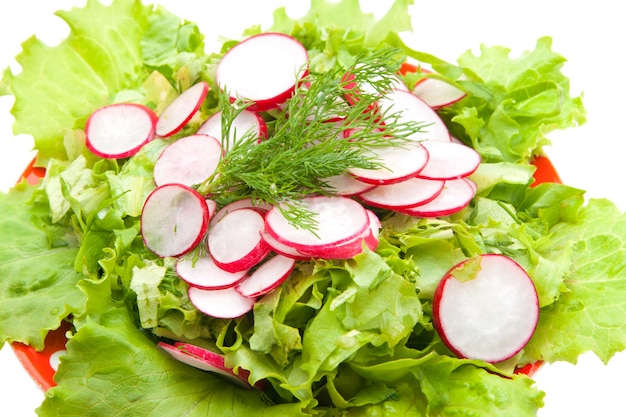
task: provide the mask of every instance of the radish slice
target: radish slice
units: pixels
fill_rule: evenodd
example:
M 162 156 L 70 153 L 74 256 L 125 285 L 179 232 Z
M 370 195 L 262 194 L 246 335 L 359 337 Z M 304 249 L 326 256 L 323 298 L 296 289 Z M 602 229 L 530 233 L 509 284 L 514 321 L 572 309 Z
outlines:
M 465 97 L 466 93 L 455 86 L 441 80 L 432 78 L 424 78 L 417 83 L 411 92 L 428 104 L 431 108 L 436 109 L 452 105 Z
M 219 87 L 228 93 L 233 100 L 239 98 L 247 99 L 255 103 L 247 109 L 255 111 L 263 111 L 278 107 L 282 103 L 292 94 L 300 80 L 306 75 L 307 71 L 308 54 L 306 48 L 296 39 L 286 34 L 269 32 L 252 36 L 236 45 L 227 52 L 217 65 L 216 78 Z
M 268 293 L 276 288 L 288 278 L 295 265 L 295 260 L 289 257 L 280 255 L 276 255 L 264 262 L 246 278 L 236 285 L 236 289 L 243 295 L 247 297 L 258 297 Z
M 450 270 L 439 283 L 434 296 L 433 311 L 433 321 L 444 343 L 460 357 L 483 360 L 494 363 L 508 359 L 516 355 L 527 344 L 534 332 L 539 318 L 539 305 L 536 289 L 532 280 L 521 266 L 511 259 L 502 255 L 488 254 L 459 263 Z
M 466 145 L 455 142 L 430 141 L 426 141 L 421 144 L 428 150 L 429 158 L 428 162 L 424 168 L 417 174 L 418 177 L 430 179 L 442 180 L 446 180 L 466 177 L 474 172 L 479 166 L 481 161 L 481 157 L 479 153 Z
M 383 165 L 383 168 L 377 169 L 349 168 L 348 172 L 359 180 L 368 184 L 379 185 L 397 183 L 416 176 L 426 165 L 428 161 L 428 151 L 419 143 L 413 142 L 401 146 L 379 147 L 374 148 L 369 151 L 375 159 Z
M 173 345 L 160 341 L 156 345 L 177 360 L 181 362 L 201 370 L 214 373 L 226 378 L 229 381 L 242 388 L 252 388 L 248 381 L 249 371 L 242 369 L 239 370 L 239 374 L 235 374 L 233 370 L 225 366 L 225 361 L 223 356 L 219 354 L 200 347 L 185 343 L 177 342 Z
M 247 271 L 242 271 L 234 273 L 229 272 L 222 269 L 216 265 L 210 255 L 201 256 L 196 259 L 189 257 L 179 259 L 176 264 L 176 271 L 181 279 L 191 286 L 207 290 L 225 289 L 234 286 L 246 276 Z
M 445 124 L 436 112 L 427 104 L 422 100 L 410 92 L 396 89 L 384 97 L 378 102 L 382 111 L 388 116 L 397 114 L 399 123 L 419 123 L 422 127 L 420 131 L 416 132 L 409 137 L 416 141 L 434 140 L 441 141 L 451 141 L 450 134 Z
M 177 133 L 185 126 L 198 110 L 207 95 L 209 86 L 207 82 L 201 81 L 186 90 L 171 103 L 166 108 L 160 116 L 156 125 L 156 134 L 161 137 L 168 137 Z
M 243 110 L 233 118 L 229 131 L 228 141 L 224 141 L 222 129 L 222 112 L 219 111 L 207 119 L 198 130 L 197 133 L 212 136 L 218 139 L 226 151 L 230 150 L 234 144 L 238 143 L 245 135 L 250 135 L 260 141 L 267 137 L 267 127 L 266 123 L 260 115 L 254 112 L 247 110 Z
M 431 201 L 437 197 L 443 190 L 445 182 L 441 181 L 416 178 L 412 178 L 398 183 L 378 186 L 371 190 L 363 193 L 358 196 L 360 200 L 369 205 L 390 210 L 400 210 L 422 205 Z
M 215 214 L 217 210 L 217 202 L 214 200 L 210 199 L 206 199 L 205 201 L 207 205 L 209 213 L 209 218 L 212 219 Z
M 271 249 L 274 252 L 281 255 L 297 260 L 302 260 L 307 261 L 312 259 L 314 257 L 307 255 L 303 254 L 296 249 L 291 246 L 285 244 L 278 241 L 274 238 L 265 230 L 260 233 L 262 238 Z
M 445 181 L 444 188 L 436 198 L 425 204 L 410 208 L 398 210 L 405 214 L 422 217 L 434 217 L 450 215 L 459 211 L 468 205 L 475 194 L 475 187 L 472 181 L 465 178 Z
M 161 154 L 155 164 L 153 172 L 154 181 L 158 186 L 170 183 L 177 183 L 190 186 L 202 183 L 214 173 L 221 159 L 222 153 L 222 149 L 220 143 L 213 137 L 201 134 L 196 134 L 179 139 L 166 147 Z
M 335 176 L 326 178 L 322 180 L 328 184 L 328 191 L 333 192 L 338 195 L 343 196 L 354 196 L 372 189 L 375 185 L 366 183 L 357 179 L 353 176 L 349 174 L 342 174 Z
M 209 251 L 215 263 L 221 268 L 229 272 L 237 272 L 247 270 L 256 265 L 269 254 L 270 248 L 262 239 L 260 234 L 264 227 L 264 218 L 259 212 L 253 209 L 242 208 L 231 212 L 226 215 L 209 229 L 207 244 Z
M 275 207 L 268 212 L 265 217 L 265 228 L 270 235 L 278 241 L 299 251 L 313 251 L 325 248 L 333 247 L 352 240 L 362 235 L 369 226 L 369 219 L 365 210 L 361 204 L 347 197 L 339 197 L 314 196 L 306 197 L 300 201 L 304 209 L 310 212 L 316 224 L 315 234 L 308 230 L 294 226 L 283 215 L 279 207 Z
M 248 208 L 253 209 L 257 211 L 263 215 L 274 206 L 268 203 L 256 203 L 250 198 L 246 198 L 244 199 L 238 200 L 228 204 L 220 209 L 215 214 L 211 219 L 211 227 L 221 220 L 225 215 L 238 209 L 244 208 Z
M 255 299 L 243 296 L 233 287 L 217 290 L 206 290 L 195 287 L 190 287 L 188 291 L 188 297 L 192 304 L 202 313 L 212 317 L 219 318 L 228 319 L 240 317 L 251 311 L 254 305 Z
M 145 245 L 156 254 L 162 257 L 173 257 L 180 256 L 189 252 L 201 242 L 207 232 L 209 221 L 209 210 L 204 198 L 196 191 L 189 187 L 179 184 L 167 184 L 154 189 L 147 198 L 141 214 L 141 231 Z
M 140 104 L 128 103 L 118 103 L 102 107 L 92 113 L 87 120 L 85 128 L 86 140 L 86 146 L 91 152 L 100 157 L 112 159 L 129 157 L 137 153 L 143 145 L 154 139 L 157 120 L 157 115 L 149 108 Z

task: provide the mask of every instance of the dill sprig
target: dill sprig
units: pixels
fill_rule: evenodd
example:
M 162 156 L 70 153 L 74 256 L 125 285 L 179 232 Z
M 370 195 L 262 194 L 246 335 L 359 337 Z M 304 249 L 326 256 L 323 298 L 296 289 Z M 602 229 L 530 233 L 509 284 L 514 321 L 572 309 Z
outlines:
M 345 173 L 349 168 L 375 169 L 383 167 L 370 150 L 375 147 L 400 146 L 409 141 L 408 137 L 421 129 L 420 123 L 401 121 L 396 114 L 387 114 L 375 104 L 398 82 L 394 74 L 399 64 L 397 50 L 383 50 L 359 58 L 348 70 L 339 68 L 324 73 L 307 75 L 281 111 L 272 112 L 268 122 L 269 134 L 267 139 L 259 143 L 253 135 L 246 135 L 236 143 L 228 143 L 224 148 L 229 150 L 220 163 L 214 175 L 198 187 L 199 191 L 210 195 L 221 205 L 237 200 L 247 198 L 280 206 L 283 213 L 293 225 L 313 231 L 316 225 L 314 219 L 298 202 L 303 196 L 315 194 L 329 195 L 334 192 L 324 179 Z M 222 98 L 222 137 L 228 141 L 231 122 L 247 105 L 240 100 L 231 104 L 225 92 Z M 349 139 L 344 138 L 344 132 L 350 132 Z

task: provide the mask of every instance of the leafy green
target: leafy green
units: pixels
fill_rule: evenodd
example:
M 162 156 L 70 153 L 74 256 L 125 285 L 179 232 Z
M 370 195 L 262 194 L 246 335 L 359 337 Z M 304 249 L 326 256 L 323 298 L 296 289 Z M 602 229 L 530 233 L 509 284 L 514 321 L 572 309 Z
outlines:
M 530 378 L 512 373 L 515 366 L 542 360 L 575 362 L 579 355 L 592 350 L 605 362 L 626 346 L 625 321 L 626 217 L 604 199 L 585 202 L 583 190 L 560 184 L 534 184 L 532 159 L 548 143 L 547 132 L 585 122 L 581 99 L 570 95 L 568 81 L 561 71 L 564 58 L 552 51 L 549 38 L 540 38 L 534 50 L 512 59 L 505 47 L 482 47 L 480 56 L 467 52 L 454 65 L 405 46 L 397 33 L 410 30 L 410 0 L 397 0 L 381 19 L 362 12 L 358 0 L 312 0 L 310 11 L 298 20 L 288 17 L 284 8 L 275 11 L 272 30 L 291 34 L 308 47 L 313 75 L 340 74 L 364 57 L 393 52 L 393 65 L 408 56 L 434 67 L 437 77 L 466 91 L 468 97 L 439 112 L 453 134 L 480 152 L 484 162 L 472 176 L 478 191 L 470 206 L 455 215 L 433 219 L 415 218 L 377 210 L 384 223 L 378 248 L 349 260 L 300 262 L 286 283 L 257 301 L 251 314 L 227 321 L 204 316 L 189 302 L 186 284 L 177 276 L 173 259 L 160 259 L 145 248 L 140 233 L 141 207 L 155 186 L 151 172 L 162 149 L 178 137 L 152 141 L 129 160 L 98 160 L 85 150 L 83 126 L 86 118 L 98 106 L 124 100 L 142 102 L 160 112 L 173 98 L 199 78 L 215 86 L 215 61 L 239 40 L 226 41 L 221 51 L 207 56 L 198 27 L 167 12 L 132 0 L 114 0 L 110 7 L 88 0 L 86 7 L 58 13 L 72 28 L 69 38 L 52 48 L 32 37 L 18 58 L 24 70 L 16 75 L 6 70 L 0 83 L 0 92 L 15 95 L 15 132 L 34 134 L 40 164 L 47 164 L 46 178 L 38 187 L 21 184 L 0 199 L 0 233 L 0 341 L 20 341 L 41 349 L 46 333 L 71 315 L 73 328 L 52 389 L 37 412 L 42 416 L 158 415 L 291 416 L 533 416 L 542 405 L 543 396 Z M 509 255 L 527 270 L 537 289 L 542 314 L 534 336 L 520 355 L 501 365 L 454 357 L 439 337 L 432 322 L 432 300 L 441 277 L 455 264 L 485 252 Z M 229 367 L 250 370 L 250 383 L 265 385 L 265 392 L 241 390 L 208 373 L 183 365 L 155 347 L 155 341 L 185 340 L 223 354 Z M 322 157 L 307 165 L 285 153 L 270 139 L 256 150 L 271 153 L 268 160 L 241 147 L 239 157 L 280 174 L 290 163 L 314 173 L 312 182 L 332 173 L 332 141 L 327 142 Z M 272 134 L 286 140 L 296 131 L 303 144 L 331 131 L 324 123 L 311 124 L 273 112 L 264 113 Z M 198 115 L 180 135 L 185 135 L 216 110 L 221 98 L 213 91 Z M 303 94 L 287 104 L 292 115 L 304 104 L 303 115 L 314 108 Z M 267 180 L 257 170 L 235 169 L 252 184 Z M 414 83 L 420 75 L 407 74 L 403 80 Z M 258 34 L 258 26 L 245 31 Z

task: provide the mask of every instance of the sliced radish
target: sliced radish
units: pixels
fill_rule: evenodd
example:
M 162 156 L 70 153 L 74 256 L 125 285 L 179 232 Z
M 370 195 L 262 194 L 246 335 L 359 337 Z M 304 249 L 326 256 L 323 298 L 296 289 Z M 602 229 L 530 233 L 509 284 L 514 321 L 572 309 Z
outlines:
M 310 260 L 313 258 L 312 256 L 303 254 L 293 247 L 278 241 L 274 238 L 265 230 L 261 232 L 261 237 L 271 249 L 274 252 L 281 255 L 297 260 L 303 260 L 305 261 Z
M 217 266 L 210 255 L 205 255 L 197 258 L 187 257 L 179 259 L 176 264 L 176 271 L 182 280 L 188 284 L 195 287 L 208 290 L 224 289 L 234 286 L 246 276 L 247 270 L 232 273 L 224 270 Z
M 207 205 L 209 213 L 209 218 L 212 219 L 215 214 L 217 210 L 217 203 L 216 201 L 209 198 L 208 197 L 205 201 Z
M 390 210 L 406 209 L 427 203 L 433 200 L 442 192 L 445 182 L 441 181 L 416 178 L 412 178 L 398 183 L 386 185 L 380 185 L 369 191 L 362 193 L 358 196 L 360 200 L 369 205 Z
M 210 135 L 218 139 L 227 152 L 235 144 L 247 135 L 260 141 L 267 137 L 267 126 L 265 120 L 257 113 L 247 110 L 243 110 L 234 117 L 230 126 L 228 139 L 224 141 L 222 129 L 222 112 L 218 111 L 206 120 L 197 131 L 197 133 Z
M 205 200 L 198 192 L 187 186 L 179 184 L 167 184 L 154 189 L 147 198 L 141 213 L 141 232 L 145 245 L 156 254 L 162 257 L 175 257 L 188 253 L 202 241 L 207 231 L 209 222 L 209 211 Z
M 204 81 L 200 81 L 180 94 L 172 103 L 170 103 L 159 117 L 156 126 L 156 134 L 161 137 L 168 137 L 173 135 L 180 131 L 191 119 L 200 107 L 208 92 L 209 87 L 208 83 Z
M 375 251 L 379 243 L 378 238 L 379 231 L 377 226 L 370 225 L 361 235 L 354 238 L 349 241 L 334 245 L 317 247 L 302 252 L 312 258 L 323 259 L 350 259 L 362 253 L 364 244 L 369 250 Z
M 137 153 L 142 146 L 154 138 L 157 120 L 157 115 L 149 108 L 143 105 L 131 103 L 117 103 L 102 107 L 92 113 L 87 120 L 85 128 L 86 140 L 86 146 L 91 152 L 100 157 L 112 159 L 129 157 Z
M 428 161 L 428 151 L 419 142 L 411 142 L 400 146 L 378 147 L 373 148 L 368 151 L 375 160 L 381 163 L 383 167 L 378 169 L 351 168 L 347 171 L 359 180 L 368 184 L 379 185 L 396 183 L 416 176 L 426 165 Z
M 354 196 L 367 191 L 375 187 L 375 185 L 366 183 L 357 179 L 352 175 L 346 173 L 331 177 L 326 178 L 322 180 L 328 184 L 328 191 L 334 192 L 336 194 L 342 196 Z
M 425 204 L 406 209 L 398 210 L 405 214 L 422 217 L 435 217 L 451 215 L 461 210 L 467 206 L 475 195 L 475 187 L 472 181 L 465 178 L 445 181 L 444 188 L 436 198 Z
M 247 297 L 258 297 L 266 294 L 275 289 L 287 279 L 295 266 L 295 259 L 286 256 L 276 255 L 267 260 L 256 269 L 246 278 L 236 285 L 236 289 L 243 295 Z
M 190 186 L 202 183 L 214 173 L 222 157 L 222 148 L 219 142 L 214 137 L 202 134 L 196 134 L 181 138 L 167 146 L 156 161 L 153 172 L 154 180 L 157 186 L 169 183 L 177 183 Z
M 275 207 L 268 212 L 265 217 L 265 228 L 269 234 L 279 242 L 298 250 L 308 252 L 339 245 L 357 238 L 362 235 L 369 226 L 369 218 L 363 206 L 350 198 L 338 196 L 313 196 L 303 198 L 300 202 L 305 210 L 309 211 L 316 224 L 315 234 L 309 230 L 295 226 L 284 216 L 279 207 Z
M 428 150 L 429 158 L 428 162 L 424 168 L 417 174 L 418 177 L 431 179 L 446 180 L 465 177 L 473 173 L 479 167 L 481 160 L 480 154 L 472 148 L 456 142 L 430 141 L 426 141 L 421 144 Z
M 261 237 L 260 233 L 264 228 L 264 217 L 255 209 L 242 208 L 228 213 L 218 222 L 210 227 L 207 239 L 208 249 L 215 263 L 221 268 L 230 272 L 237 272 L 247 270 L 256 265 L 269 254 L 270 248 Z
M 539 314 L 539 305 L 536 289 L 532 280 L 523 268 L 513 260 L 503 255 L 487 254 L 456 264 L 441 280 L 435 292 L 433 306 L 433 321 L 444 343 L 460 357 L 483 360 L 494 363 L 509 359 L 518 353 L 528 342 L 535 331 Z
M 181 362 L 201 370 L 215 373 L 227 378 L 231 382 L 242 388 L 252 388 L 248 381 L 249 371 L 240 368 L 238 375 L 233 370 L 225 366 L 225 361 L 222 355 L 194 345 L 178 342 L 171 344 L 160 341 L 156 345 L 172 356 L 172 357 Z
M 465 97 L 466 93 L 455 86 L 441 80 L 433 78 L 424 78 L 417 83 L 411 92 L 428 104 L 431 108 L 436 109 L 443 107 L 449 106 L 459 101 Z
M 253 209 L 257 211 L 263 215 L 274 206 L 268 203 L 258 203 L 254 202 L 251 198 L 244 198 L 246 199 L 237 200 L 233 202 L 228 204 L 217 211 L 211 219 L 211 227 L 221 220 L 225 215 L 229 213 L 238 209 L 244 208 L 248 208 Z
M 380 107 L 387 119 L 393 115 L 397 115 L 398 119 L 397 121 L 403 123 L 419 123 L 422 128 L 410 136 L 410 139 L 418 141 L 432 140 L 443 141 L 451 141 L 450 134 L 445 124 L 436 112 L 427 104 L 422 100 L 410 92 L 396 89 L 379 100 Z
M 269 32 L 252 36 L 236 45 L 227 52 L 217 65 L 216 78 L 219 87 L 228 93 L 233 99 L 240 98 L 254 102 L 248 110 L 263 111 L 278 107 L 282 103 L 292 94 L 299 82 L 307 73 L 308 54 L 306 48 L 296 39 L 286 34 Z
M 217 290 L 206 290 L 195 287 L 190 287 L 188 291 L 188 297 L 192 304 L 201 312 L 209 316 L 217 318 L 228 319 L 240 317 L 251 311 L 254 305 L 255 299 L 244 296 L 233 287 Z

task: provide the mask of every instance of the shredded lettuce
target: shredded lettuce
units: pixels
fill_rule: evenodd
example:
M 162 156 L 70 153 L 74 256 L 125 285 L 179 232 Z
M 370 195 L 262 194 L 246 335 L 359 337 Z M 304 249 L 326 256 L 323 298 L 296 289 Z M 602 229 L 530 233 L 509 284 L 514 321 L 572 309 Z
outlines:
M 73 330 L 56 376 L 57 386 L 49 390 L 38 414 L 42 416 L 162 415 L 279 416 L 534 416 L 543 403 L 543 395 L 528 376 L 513 374 L 514 366 L 541 361 L 576 361 L 580 354 L 592 351 L 605 362 L 626 347 L 625 319 L 626 299 L 626 216 L 606 200 L 585 201 L 584 191 L 562 184 L 533 185 L 532 157 L 540 153 L 550 131 L 584 123 L 585 113 L 580 97 L 571 97 L 567 79 L 560 71 L 564 59 L 551 50 L 550 38 L 539 39 L 534 50 L 512 60 L 506 47 L 482 47 L 479 56 L 466 52 L 455 65 L 405 46 L 397 33 L 410 30 L 409 0 L 397 0 L 380 20 L 361 11 L 358 0 L 313 0 L 308 14 L 293 20 L 283 8 L 275 11 L 271 30 L 292 34 L 309 49 L 314 72 L 350 65 L 357 56 L 382 48 L 396 47 L 404 56 L 430 65 L 446 80 L 467 92 L 467 98 L 439 112 L 454 135 L 480 152 L 484 161 L 473 175 L 478 194 L 468 208 L 447 218 L 425 219 L 383 214 L 383 230 L 377 252 L 366 251 L 352 260 L 300 263 L 288 281 L 255 304 L 253 313 L 235 320 L 214 319 L 199 313 L 187 299 L 185 283 L 176 276 L 171 259 L 160 259 L 146 249 L 141 240 L 139 218 L 144 200 L 154 187 L 151 174 L 156 158 L 169 140 L 153 141 L 128 161 L 101 161 L 86 152 L 82 131 L 86 117 L 99 106 L 128 99 L 151 106 L 157 112 L 197 79 L 205 79 L 214 87 L 215 62 L 239 40 L 226 40 L 221 51 L 207 53 L 197 26 L 170 13 L 132 0 L 115 0 L 108 6 L 89 0 L 85 7 L 58 13 L 72 28 L 69 38 L 52 48 L 32 37 L 17 60 L 24 69 L 17 75 L 6 69 L 0 84 L 0 92 L 15 95 L 15 132 L 34 135 L 40 164 L 48 166 L 45 180 L 38 186 L 20 185 L 0 197 L 0 233 L 0 342 L 23 342 L 41 350 L 46 333 L 71 318 Z M 522 352 L 509 363 L 495 365 L 457 358 L 444 346 L 432 324 L 432 298 L 440 278 L 455 263 L 481 253 L 504 253 L 527 269 L 537 288 L 542 312 L 536 333 Z M 266 391 L 242 390 L 177 361 L 155 347 L 156 340 L 186 340 L 224 354 L 228 366 L 251 371 L 250 382 L 267 384 Z M 216 110 L 216 96 L 210 96 L 192 127 Z M 404 80 L 411 85 L 420 75 L 407 74 Z M 258 33 L 260 27 L 251 27 L 244 34 Z

